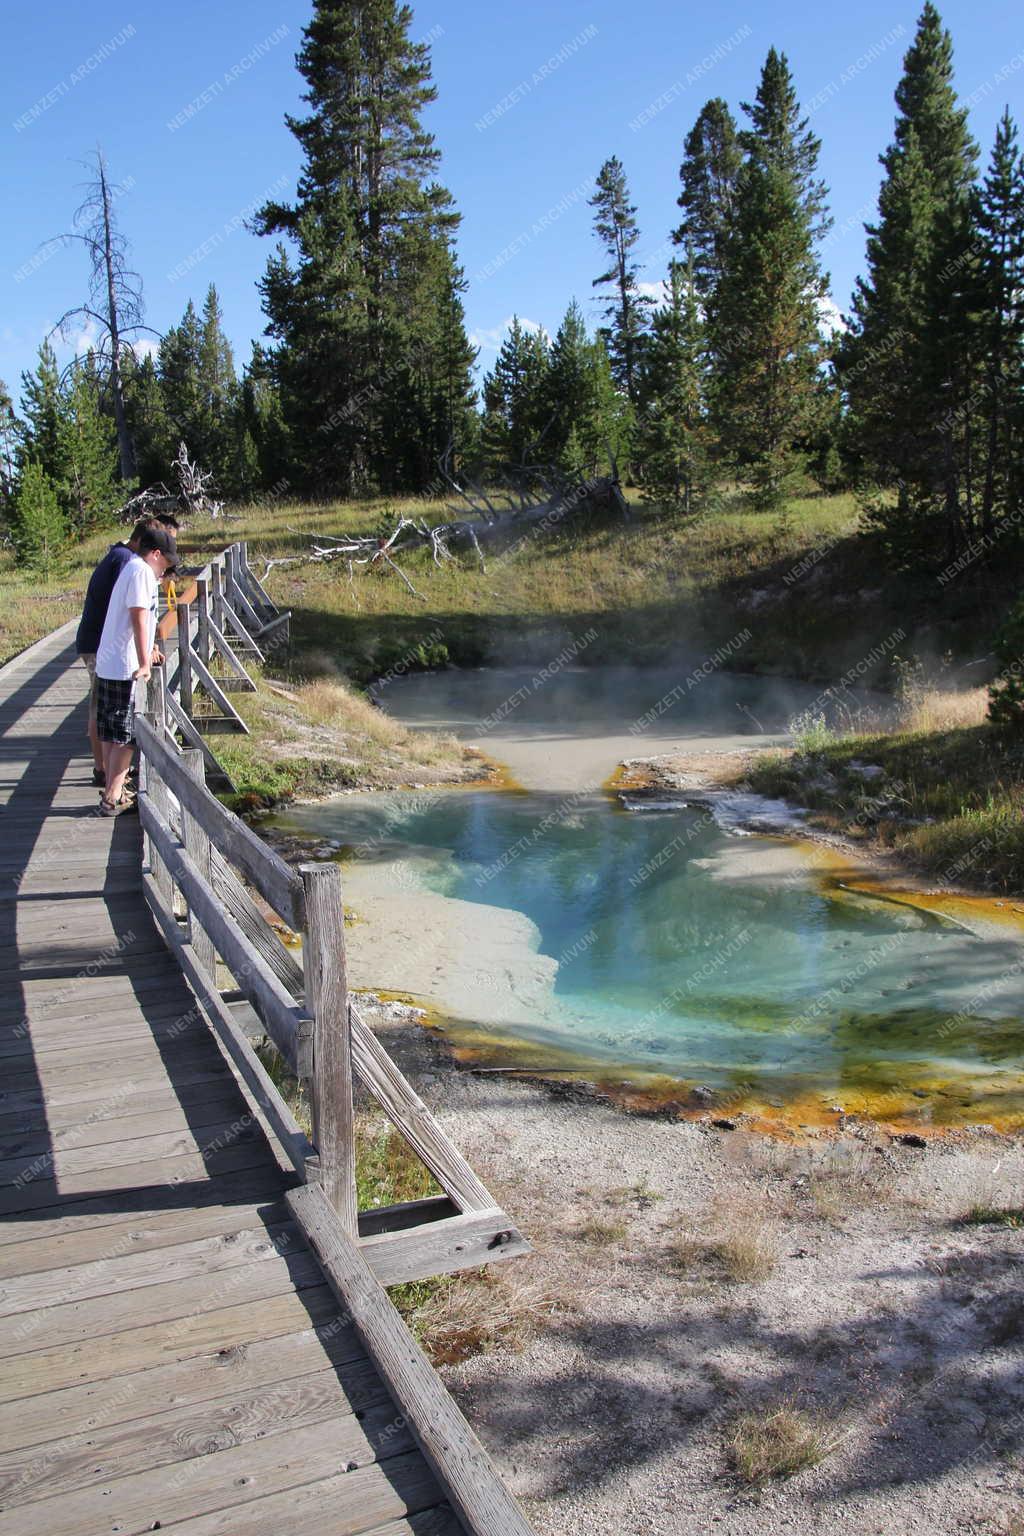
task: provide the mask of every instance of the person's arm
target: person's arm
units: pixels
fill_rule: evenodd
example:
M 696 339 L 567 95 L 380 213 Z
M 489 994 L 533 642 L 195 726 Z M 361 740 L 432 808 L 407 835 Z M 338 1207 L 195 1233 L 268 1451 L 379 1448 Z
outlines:
M 137 680 L 148 680 L 151 674 L 151 653 L 149 641 L 149 629 L 150 609 L 141 607 L 131 607 L 129 611 L 139 666 L 132 676 Z

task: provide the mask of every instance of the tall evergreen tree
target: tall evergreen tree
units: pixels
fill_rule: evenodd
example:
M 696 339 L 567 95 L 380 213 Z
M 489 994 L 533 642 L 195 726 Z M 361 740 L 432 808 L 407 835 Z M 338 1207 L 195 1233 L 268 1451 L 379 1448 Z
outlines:
M 140 485 L 147 486 L 169 479 L 171 463 L 177 452 L 178 437 L 174 435 L 154 357 L 147 353 L 143 358 L 125 357 L 123 370 L 125 402 L 128 426 L 135 448 L 137 469 Z
M 972 406 L 964 415 L 965 391 L 969 399 L 978 359 L 969 341 L 972 244 L 969 209 L 977 151 L 968 131 L 966 111 L 958 106 L 953 83 L 952 41 L 931 1 L 926 2 L 896 90 L 897 115 L 893 142 L 881 157 L 884 172 L 877 223 L 867 225 L 867 275 L 857 281 L 850 327 L 839 354 L 839 370 L 851 417 L 851 434 L 868 478 L 898 491 L 894 514 L 885 518 L 895 539 L 908 551 L 955 549 L 962 536 L 960 494 L 956 479 L 956 443 L 971 426 Z
M 425 429 L 416 399 L 418 375 L 431 369 L 446 286 L 438 280 L 438 246 L 449 248 L 458 222 L 449 192 L 435 180 L 440 155 L 419 117 L 434 97 L 428 46 L 411 40 L 412 9 L 393 0 L 316 0 L 297 63 L 307 85 L 308 116 L 286 119 L 303 152 L 303 167 L 294 204 L 267 203 L 255 219 L 261 233 L 286 235 L 294 250 L 280 246 L 269 261 L 262 288 L 269 333 L 277 342 L 271 356 L 286 422 L 302 448 L 306 488 L 347 493 L 363 487 L 399 488 L 409 473 L 409 423 L 395 407 L 401 393 L 410 400 L 416 433 Z M 417 444 L 416 463 L 425 467 L 431 456 Z
M 17 416 L 11 396 L 4 382 L 0 379 L 0 521 L 9 526 L 13 514 L 18 478 L 18 470 L 24 436 L 24 426 Z
M 683 161 L 680 168 L 681 191 L 678 200 L 684 216 L 673 236 L 675 243 L 685 247 L 692 265 L 694 281 L 698 294 L 705 297 L 715 290 L 722 271 L 725 239 L 731 225 L 735 206 L 736 184 L 742 160 L 736 124 L 725 101 L 714 97 L 705 104 L 685 141 Z
M 57 429 L 57 468 L 56 489 L 68 530 L 73 537 L 80 538 L 99 524 L 122 500 L 123 493 L 116 483 L 119 467 L 116 427 L 111 418 L 102 414 L 99 408 L 100 380 L 91 353 L 71 373 L 62 397 Z
M 638 285 L 639 267 L 632 255 L 639 238 L 635 206 L 630 203 L 625 171 L 617 157 L 611 157 L 602 164 L 590 204 L 595 210 L 595 232 L 605 250 L 608 260 L 607 270 L 593 280 L 593 286 L 613 289 L 604 303 L 608 323 L 602 332 L 611 361 L 614 381 L 635 405 L 638 399 L 643 341 L 648 319 L 649 301 L 640 291 Z
M 804 463 L 798 447 L 814 410 L 822 348 L 818 308 L 827 291 L 827 279 L 819 267 L 815 248 L 830 222 L 826 213 L 824 184 L 816 177 L 820 143 L 801 118 L 787 60 L 773 48 L 766 58 L 754 104 L 743 104 L 751 125 L 739 136 L 744 158 L 736 183 L 734 219 L 724 235 L 721 276 L 708 302 L 709 328 L 715 367 L 715 421 L 726 451 L 752 480 L 756 505 L 773 508 L 795 483 Z
M 976 194 L 976 218 L 981 254 L 978 270 L 985 364 L 985 387 L 980 521 L 983 533 L 991 534 L 999 516 L 1020 505 L 1024 492 L 1024 157 L 1020 152 L 1016 127 L 1007 107 L 998 125 L 989 170 Z
M 488 467 L 495 473 L 508 466 L 518 466 L 547 456 L 546 430 L 551 422 L 547 381 L 550 364 L 550 348 L 543 334 L 524 327 L 517 316 L 513 316 L 508 332 L 503 341 L 493 369 L 484 379 L 483 392 L 484 403 L 483 450 Z
M 654 313 L 644 369 L 643 406 L 639 431 L 638 455 L 643 465 L 645 499 L 677 505 L 687 515 L 712 479 L 713 437 L 707 411 L 707 343 L 692 261 L 670 264 L 667 301 Z
M 168 328 L 160 342 L 157 367 L 165 406 L 176 448 L 178 439 L 186 441 L 193 456 L 197 454 L 195 438 L 200 429 L 202 406 L 201 364 L 202 328 L 192 300 L 189 299 L 180 324 Z
M 31 459 L 23 466 L 15 505 L 13 537 L 19 563 L 39 571 L 46 579 L 51 575 L 67 543 L 67 527 L 53 483 L 37 461 Z
M 195 441 L 189 444 L 195 458 L 214 473 L 216 483 L 226 490 L 231 489 L 235 443 L 235 418 L 238 399 L 238 383 L 231 346 L 223 332 L 221 307 L 215 286 L 211 284 L 204 303 L 198 350 L 198 417 L 195 430 Z
M 60 390 L 60 376 L 55 353 L 47 338 L 39 347 L 39 362 L 35 373 L 22 373 L 22 413 L 25 425 L 22 455 L 25 460 L 34 460 L 51 480 L 58 475 L 58 425 L 61 411 Z
M 603 338 L 590 339 L 580 305 L 572 300 L 552 343 L 545 387 L 549 423 L 539 457 L 557 464 L 566 474 L 588 477 L 611 467 L 628 451 L 632 422 L 631 409 L 625 396 L 615 386 Z

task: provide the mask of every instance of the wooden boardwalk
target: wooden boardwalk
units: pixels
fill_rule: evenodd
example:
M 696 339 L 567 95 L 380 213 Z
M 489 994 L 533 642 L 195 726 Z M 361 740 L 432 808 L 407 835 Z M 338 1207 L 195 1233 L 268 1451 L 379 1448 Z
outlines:
M 284 1198 L 297 1179 L 255 1117 L 142 899 L 138 818 L 100 819 L 85 731 L 86 674 L 73 656 L 73 630 L 67 626 L 0 673 L 0 1159 L 0 1527 L 6 1536 L 128 1536 L 157 1529 L 187 1536 L 444 1536 L 464 1530 L 291 1217 Z

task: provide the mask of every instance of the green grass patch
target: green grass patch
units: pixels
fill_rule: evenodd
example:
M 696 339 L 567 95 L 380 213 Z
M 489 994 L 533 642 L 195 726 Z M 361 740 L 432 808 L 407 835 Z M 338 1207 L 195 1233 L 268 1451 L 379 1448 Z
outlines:
M 1024 890 L 1024 741 L 986 723 L 935 731 L 905 731 L 848 735 L 823 744 L 814 752 L 768 753 L 752 766 L 748 778 L 759 793 L 784 797 L 809 808 L 816 825 L 863 839 L 873 839 L 903 855 L 919 869 L 950 884 L 1008 892 Z M 875 765 L 885 770 L 882 777 L 864 778 L 857 765 Z
M 1016 1230 L 1024 1228 L 1024 1208 L 1004 1207 L 974 1206 L 962 1218 L 964 1224 L 971 1225 L 999 1226 Z

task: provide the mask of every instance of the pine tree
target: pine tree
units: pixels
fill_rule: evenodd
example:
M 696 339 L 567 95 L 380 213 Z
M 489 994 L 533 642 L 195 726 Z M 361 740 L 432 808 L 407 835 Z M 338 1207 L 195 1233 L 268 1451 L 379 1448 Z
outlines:
M 157 368 L 175 453 L 179 441 L 185 441 L 193 457 L 200 458 L 197 444 L 203 429 L 203 395 L 201 377 L 202 328 L 193 303 L 189 298 L 180 324 L 169 328 L 160 342 Z
M 123 487 L 117 484 L 119 465 L 115 423 L 99 410 L 100 381 L 91 354 L 73 370 L 62 398 L 57 427 L 56 489 L 64 519 L 71 536 L 80 538 L 99 524 L 123 500 Z
M 67 542 L 67 527 L 53 483 L 37 461 L 30 459 L 23 467 L 16 500 L 14 520 L 14 541 L 19 563 L 40 572 L 45 578 L 49 577 L 59 561 Z
M 816 257 L 816 245 L 828 227 L 824 185 L 816 178 L 820 143 L 801 118 L 786 57 L 771 49 L 764 64 L 755 103 L 743 106 L 751 125 L 739 137 L 745 157 L 736 182 L 734 218 L 722 246 L 722 273 L 708 307 L 710 336 L 715 367 L 714 420 L 725 450 L 750 477 L 756 506 L 772 508 L 796 485 L 804 467 L 799 445 L 813 416 L 822 351 L 818 312 L 828 284 Z
M 687 515 L 694 509 L 695 500 L 707 490 L 712 478 L 713 436 L 707 414 L 707 340 L 697 292 L 693 261 L 670 264 L 667 301 L 654 314 L 644 371 L 643 410 L 639 432 L 639 457 L 644 465 L 644 499 L 675 504 Z
M 259 466 L 259 482 L 263 490 L 281 494 L 292 486 L 291 447 L 282 412 L 279 393 L 273 379 L 265 350 L 257 343 L 253 343 L 251 359 L 244 371 L 239 400 L 237 431 L 250 438 L 255 447 Z
M 648 320 L 649 300 L 640 292 L 637 281 L 639 268 L 632 255 L 639 238 L 635 206 L 630 203 L 624 168 L 616 156 L 602 164 L 590 204 L 595 210 L 595 232 L 608 257 L 608 269 L 592 282 L 594 287 L 612 287 L 612 294 L 603 302 L 608 324 L 602 332 L 611 359 L 613 376 L 617 385 L 635 405 L 639 394 L 639 381 L 644 337 Z
M 680 167 L 681 190 L 678 202 L 684 216 L 673 236 L 675 243 L 686 248 L 693 271 L 693 279 L 698 295 L 705 297 L 714 292 L 722 272 L 725 237 L 731 226 L 734 211 L 737 179 L 742 161 L 736 124 L 725 101 L 714 97 L 705 104 L 685 142 L 684 159 Z
M 170 475 L 170 465 L 177 452 L 178 438 L 173 432 L 154 358 L 148 354 L 141 359 L 126 357 L 123 370 L 125 402 L 128 428 L 135 446 L 137 470 L 140 484 L 145 487 L 161 481 L 168 482 Z
M 12 398 L 4 382 L 0 379 L 0 524 L 9 526 L 13 517 L 18 480 L 18 468 L 22 455 L 24 439 L 24 425 L 16 415 Z
M 628 451 L 632 422 L 631 409 L 626 398 L 615 386 L 603 338 L 590 339 L 579 303 L 571 301 L 552 345 L 545 387 L 549 425 L 538 457 L 554 463 L 570 476 L 592 476 L 613 466 Z
M 440 155 L 419 117 L 434 98 L 428 47 L 410 39 L 411 9 L 392 0 L 317 0 L 297 63 L 307 85 L 308 117 L 286 119 L 304 154 L 295 204 L 266 204 L 255 221 L 262 234 L 281 233 L 292 242 L 295 257 L 282 245 L 270 259 L 261 288 L 269 332 L 277 344 L 270 355 L 287 425 L 302 447 L 307 489 L 348 493 L 365 488 L 399 489 L 412 464 L 424 476 L 432 454 L 430 414 L 418 392 L 418 378 L 437 372 L 434 356 L 446 288 L 438 281 L 439 251 L 449 251 L 458 221 L 449 192 L 435 180 Z M 402 395 L 411 404 L 412 421 L 396 406 Z
M 526 329 L 514 315 L 493 369 L 484 379 L 483 392 L 484 403 L 483 450 L 486 462 L 492 473 L 548 457 L 546 431 L 550 420 L 547 381 L 550 365 L 550 348 L 543 333 Z
M 1024 492 L 1024 412 L 1021 405 L 1024 400 L 1024 158 L 1019 150 L 1017 130 L 1007 107 L 998 125 L 989 170 L 976 194 L 976 222 L 981 250 L 978 275 L 985 361 L 985 390 L 983 440 L 980 452 L 983 461 L 980 518 L 982 532 L 991 534 L 998 517 L 1019 506 Z
M 39 347 L 39 363 L 34 374 L 22 373 L 22 410 L 25 426 L 22 459 L 32 459 L 51 479 L 58 474 L 58 455 L 57 440 L 60 411 L 60 375 L 54 351 L 47 338 Z
M 204 304 L 198 351 L 198 415 L 194 442 L 189 441 L 193 455 L 206 468 L 213 472 L 215 484 L 231 492 L 236 441 L 234 417 L 237 403 L 238 385 L 232 350 L 222 328 L 222 313 L 216 288 L 211 283 Z
M 968 132 L 966 111 L 957 106 L 953 80 L 952 41 L 930 0 L 924 6 L 896 93 L 897 115 L 893 142 L 880 159 L 885 171 L 876 223 L 867 226 L 867 276 L 859 279 L 852 303 L 852 320 L 837 361 L 851 416 L 851 434 L 866 476 L 882 487 L 898 488 L 896 508 L 881 515 L 896 548 L 914 560 L 925 549 L 940 555 L 955 550 L 962 537 L 962 490 L 958 449 L 973 432 L 973 407 L 963 408 L 973 393 L 978 358 L 971 340 L 972 236 L 968 211 L 977 150 Z

